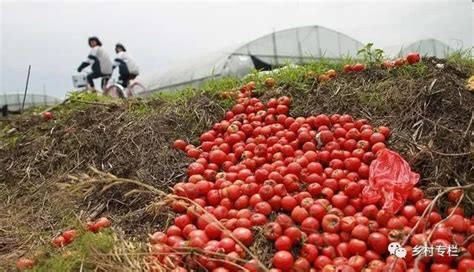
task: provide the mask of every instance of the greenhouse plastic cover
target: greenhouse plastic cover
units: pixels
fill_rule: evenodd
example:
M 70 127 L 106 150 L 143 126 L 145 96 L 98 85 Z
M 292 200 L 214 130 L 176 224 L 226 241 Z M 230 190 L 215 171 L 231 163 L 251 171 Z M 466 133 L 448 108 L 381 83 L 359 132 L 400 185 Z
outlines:
M 446 44 L 436 39 L 424 39 L 412 43 L 407 46 L 403 46 L 399 50 L 397 55 L 400 57 L 404 56 L 411 52 L 417 52 L 421 54 L 419 55 L 426 56 L 434 56 L 439 58 L 443 58 L 447 57 L 449 53 L 451 53 L 455 50 L 451 48 Z
M 273 67 L 278 67 L 290 63 L 301 64 L 316 58 L 338 59 L 344 56 L 356 57 L 358 49 L 364 47 L 362 43 L 342 33 L 319 26 L 307 26 L 284 30 L 268 34 L 243 45 L 206 55 L 180 65 L 173 66 L 166 70 L 137 78 L 140 83 L 149 91 L 180 89 L 184 87 L 196 87 L 205 80 L 214 77 L 222 77 L 229 76 L 242 77 L 249 73 L 256 68 L 254 64 L 255 59 Z
M 43 106 L 52 105 L 60 102 L 61 100 L 55 97 L 42 94 L 27 94 L 25 100 L 25 109 L 30 107 L 39 106 Z M 16 111 L 20 110 L 22 105 L 23 101 L 24 94 L 20 93 L 13 94 L 0 94 L 0 107 L 5 106 L 3 105 L 8 105 L 8 109 L 11 111 Z

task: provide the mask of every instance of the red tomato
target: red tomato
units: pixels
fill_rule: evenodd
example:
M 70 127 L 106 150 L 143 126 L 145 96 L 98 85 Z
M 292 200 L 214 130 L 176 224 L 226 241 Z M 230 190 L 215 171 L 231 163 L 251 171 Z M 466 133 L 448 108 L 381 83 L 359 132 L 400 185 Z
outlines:
M 333 259 L 336 257 L 336 252 L 334 246 L 330 245 L 329 246 L 323 247 L 322 252 L 321 250 L 321 254 L 330 258 Z
M 384 254 L 388 249 L 389 242 L 388 237 L 378 232 L 374 232 L 368 235 L 367 243 L 371 249 L 372 248 L 376 253 L 380 254 Z
M 370 269 L 374 269 L 376 271 L 383 271 L 381 270 L 385 267 L 385 263 L 383 261 L 379 260 L 374 260 L 369 262 L 368 267 Z
M 26 258 L 21 258 L 16 261 L 16 268 L 21 271 L 29 269 L 31 269 L 35 266 L 36 262 L 34 259 Z
M 343 194 L 338 194 L 333 196 L 332 195 L 331 201 L 334 207 L 339 208 L 337 209 L 342 209 L 348 205 L 349 197 Z
M 345 64 L 343 67 L 343 71 L 346 73 L 348 73 L 352 71 L 352 66 L 349 64 Z
M 276 222 L 281 226 L 283 230 L 292 226 L 293 226 L 294 223 L 292 219 L 288 215 L 284 214 L 280 214 L 276 216 L 275 222 Z
M 275 268 L 280 269 L 285 271 L 289 271 L 292 268 L 294 259 L 293 260 L 293 256 L 289 251 L 281 250 L 277 252 L 276 252 L 274 256 L 273 257 L 272 263 Z
M 308 217 L 301 222 L 301 227 L 302 231 L 308 234 L 313 233 L 315 233 L 318 229 L 319 231 L 319 221 L 313 217 Z
M 300 256 L 311 262 L 311 263 L 315 261 L 317 256 L 318 256 L 318 248 L 314 245 L 306 243 L 301 247 L 300 254 Z
M 459 200 L 463 194 L 463 191 L 459 189 L 455 189 L 457 190 L 453 190 L 449 192 L 448 193 L 448 199 L 451 203 L 456 204 Z
M 322 236 L 327 245 L 329 245 L 335 247 L 339 244 L 341 243 L 341 237 L 345 236 L 343 234 L 342 232 L 340 235 L 333 233 L 323 233 Z
M 354 227 L 351 233 L 351 236 L 355 238 L 363 241 L 367 240 L 367 239 L 369 235 L 369 229 L 367 226 L 363 225 L 358 225 Z
M 373 133 L 370 137 L 369 141 L 371 144 L 375 144 L 380 142 L 384 142 L 385 141 L 385 137 L 382 133 L 377 132 Z
M 394 65 L 397 67 L 400 67 L 406 64 L 407 62 L 406 58 L 398 58 L 394 61 Z
M 364 266 L 365 266 L 366 262 L 365 258 L 361 256 L 351 256 L 348 261 L 348 265 L 354 269 L 356 269 L 353 271 L 361 271 Z
M 357 72 L 359 72 L 365 70 L 365 65 L 363 64 L 358 63 L 352 66 L 352 71 Z
M 95 223 L 95 227 L 97 230 L 101 230 L 101 229 L 109 227 L 111 224 L 110 220 L 109 219 L 105 217 L 102 217 L 98 219 Z
M 358 170 L 361 165 L 361 161 L 359 158 L 355 157 L 351 157 L 344 160 L 344 165 L 347 170 L 354 172 L 358 171 Z
M 322 269 L 326 266 L 331 264 L 332 262 L 332 261 L 329 257 L 322 255 L 321 255 L 317 257 L 313 265 L 314 265 L 314 269 L 315 267 L 318 271 Z
M 357 239 L 351 239 L 349 242 L 349 251 L 354 255 L 363 255 L 367 249 L 367 246 L 365 242 Z
M 217 165 L 221 165 L 225 160 L 226 162 L 227 157 L 226 153 L 220 150 L 211 150 L 209 154 L 209 161 Z
M 464 221 L 464 217 L 458 214 L 454 214 L 450 216 L 446 222 L 447 226 L 451 227 L 454 231 L 461 233 L 465 232 L 467 227 Z
M 324 216 L 322 220 L 322 227 L 325 232 L 334 233 L 338 233 L 340 229 L 340 218 L 337 216 L 333 214 L 328 214 Z
M 249 229 L 240 227 L 233 230 L 232 234 L 240 241 L 246 246 L 250 246 L 253 241 L 253 237 L 252 233 Z
M 184 151 L 187 145 L 187 143 L 183 140 L 177 139 L 179 140 L 175 140 L 173 144 L 173 148 L 178 149 Z
M 452 213 L 455 214 L 459 215 L 464 216 L 464 211 L 462 207 L 450 207 L 446 210 L 446 214 L 448 214 L 448 215 Z
M 384 139 L 388 139 L 390 135 L 390 133 L 391 133 L 389 128 L 384 126 L 380 126 L 378 129 L 381 134 L 386 138 Z
M 256 226 L 260 226 L 266 224 L 267 222 L 268 221 L 266 216 L 260 213 L 255 213 L 250 217 L 251 225 Z M 250 226 L 245 226 L 248 228 L 250 228 Z
M 225 253 L 228 253 L 234 251 L 235 249 L 236 244 L 235 241 L 230 238 L 224 238 L 220 240 L 219 245 L 223 250 L 224 248 Z
M 273 211 L 279 211 L 281 206 L 281 197 L 277 195 L 276 195 L 269 199 L 268 201 Z
M 290 250 L 292 247 L 293 242 L 292 241 L 288 236 L 284 235 L 283 235 L 279 237 L 275 240 L 275 248 L 278 250 Z
M 430 224 L 433 225 L 439 222 L 443 219 L 441 215 L 437 212 L 431 212 L 428 217 Z
M 282 198 L 281 203 L 281 208 L 286 211 L 292 211 L 298 204 L 297 200 L 294 197 L 290 196 L 286 196 Z
M 397 229 L 399 230 L 403 228 L 404 226 L 403 222 L 398 218 L 394 217 L 393 217 L 389 219 L 386 226 L 387 226 L 388 229 Z
M 283 231 L 281 227 L 278 223 L 274 222 L 270 222 L 270 223 L 266 225 L 263 229 L 264 236 L 268 239 L 271 240 L 275 240 L 281 236 L 283 232 Z
M 183 229 L 186 225 L 191 224 L 192 221 L 191 221 L 190 217 L 186 214 L 178 216 L 174 219 L 174 223 L 178 228 Z M 223 206 L 222 208 L 224 208 Z
M 150 239 L 149 239 L 151 244 L 162 243 L 167 243 L 168 238 L 166 234 L 160 231 L 158 231 L 150 235 Z
M 437 228 L 433 230 L 432 239 L 433 240 L 441 239 L 451 242 L 453 237 L 453 233 L 451 231 L 448 227 L 437 227 Z
M 340 227 L 341 231 L 346 232 L 352 232 L 353 228 L 356 226 L 356 222 L 354 217 L 352 216 L 346 216 L 341 219 L 341 223 Z
M 167 234 L 169 236 L 181 236 L 182 234 L 182 232 L 181 228 L 178 227 L 174 225 L 173 225 L 171 226 L 167 229 L 166 235 Z
M 199 163 L 195 162 L 193 163 L 192 163 L 188 166 L 188 170 L 187 172 L 188 176 L 191 176 L 197 174 L 201 174 L 203 173 L 205 169 L 203 165 Z
M 400 214 L 407 218 L 409 221 L 413 216 L 417 215 L 417 211 L 415 206 L 411 205 L 406 205 L 404 206 L 403 206 L 400 212 Z
M 75 230 L 67 230 L 62 233 L 62 235 L 64 238 L 67 244 L 68 243 L 69 243 L 73 241 L 77 235 L 77 231 Z
M 336 247 L 336 252 L 337 256 L 341 257 L 348 258 L 352 255 L 351 254 L 349 250 L 349 244 L 346 242 L 340 242 Z
M 290 238 L 293 243 L 295 244 L 300 241 L 301 241 L 302 237 L 302 233 L 299 228 L 292 226 L 287 228 L 286 228 L 284 232 L 284 235 Z
M 457 267 L 459 271 L 460 272 L 471 272 L 474 267 L 474 261 L 473 259 L 469 259 L 465 258 L 466 259 L 463 259 L 459 262 Z
M 276 108 L 276 113 L 279 114 L 286 114 L 284 115 L 288 114 L 289 109 L 288 106 L 284 105 L 278 105 Z
M 62 247 L 67 244 L 66 239 L 62 236 L 58 236 L 54 238 L 51 242 L 54 247 Z
M 370 262 L 374 260 L 380 260 L 382 258 L 379 254 L 372 250 L 368 250 L 364 255 L 364 259 L 365 257 L 366 262 Z
M 290 101 L 291 101 L 290 97 L 286 96 L 282 96 L 278 98 L 277 101 L 279 105 L 288 105 L 286 106 L 290 105 Z
M 424 197 L 424 193 L 420 188 L 414 187 L 410 192 L 408 196 L 408 200 L 413 204 L 420 200 Z
M 212 222 L 207 225 L 206 224 L 205 231 L 206 235 L 211 239 L 217 239 L 221 237 L 222 232 L 220 228 L 217 223 L 218 222 Z
M 372 220 L 375 220 L 377 217 L 379 211 L 376 205 L 370 204 L 372 205 L 368 205 L 363 208 L 362 212 L 364 216 Z
M 327 213 L 326 208 L 322 205 L 319 203 L 315 203 L 310 207 L 309 212 L 310 216 L 315 217 L 320 222 Z
M 272 208 L 270 204 L 268 202 L 262 201 L 264 202 L 260 202 L 255 205 L 254 210 L 255 212 L 260 213 L 267 216 L 272 212 Z
M 309 214 L 307 211 L 307 210 L 300 206 L 297 206 L 292 210 L 291 215 L 292 218 L 295 222 L 300 223 L 304 221 L 309 215 Z
M 311 267 L 311 266 L 310 262 L 306 259 L 302 257 L 298 257 L 294 262 L 292 267 L 293 271 L 309 271 Z
M 48 121 L 53 119 L 54 117 L 52 112 L 47 111 L 42 113 L 43 120 Z
M 417 52 L 413 52 L 409 53 L 406 57 L 408 63 L 410 64 L 414 64 L 420 61 L 421 58 L 419 53 Z
M 415 204 L 415 206 L 417 210 L 418 214 L 422 215 L 423 213 L 428 207 L 431 204 L 432 200 L 428 199 L 420 199 L 422 200 L 418 200 Z

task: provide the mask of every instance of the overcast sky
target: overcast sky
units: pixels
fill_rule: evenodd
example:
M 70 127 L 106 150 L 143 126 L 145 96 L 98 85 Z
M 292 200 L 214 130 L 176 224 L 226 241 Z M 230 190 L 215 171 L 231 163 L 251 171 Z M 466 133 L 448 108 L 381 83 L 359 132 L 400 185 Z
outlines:
M 97 35 L 112 58 L 114 53 L 113 49 L 116 42 L 121 42 L 136 59 L 142 74 L 153 73 L 183 59 L 232 45 L 241 44 L 273 31 L 304 25 L 320 25 L 345 33 L 364 43 L 375 42 L 377 47 L 390 47 L 424 38 L 436 38 L 454 47 L 472 47 L 473 25 L 473 9 L 471 0 L 452 0 L 448 1 L 371 1 L 359 2 L 355 1 L 271 2 L 184 2 L 100 2 L 37 2 L 31 3 L 1 2 L 1 75 L 0 93 L 23 91 L 28 64 L 32 65 L 30 88 L 31 92 L 41 93 L 44 85 L 48 94 L 61 97 L 73 88 L 71 77 L 77 67 L 89 52 L 87 37 Z

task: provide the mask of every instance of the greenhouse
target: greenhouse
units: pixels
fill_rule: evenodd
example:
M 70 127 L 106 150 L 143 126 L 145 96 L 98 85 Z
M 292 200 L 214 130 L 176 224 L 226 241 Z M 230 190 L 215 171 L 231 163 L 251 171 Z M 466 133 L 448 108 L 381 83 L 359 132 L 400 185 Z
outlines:
M 399 51 L 398 56 L 404 56 L 410 52 L 419 52 L 423 56 L 434 56 L 439 58 L 443 58 L 447 57 L 449 53 L 455 51 L 444 43 L 438 40 L 434 39 L 424 39 L 412 43 L 408 46 L 404 47 Z
M 302 64 L 316 58 L 337 59 L 346 56 L 355 57 L 359 48 L 364 47 L 362 43 L 342 33 L 320 26 L 306 26 L 274 32 L 256 39 L 245 44 L 206 55 L 188 62 L 173 66 L 166 70 L 140 77 L 137 79 L 149 92 L 173 90 L 185 87 L 198 87 L 205 79 L 229 76 L 240 77 L 244 76 L 253 70 L 270 70 L 290 63 L 297 64 Z
M 25 109 L 30 107 L 43 106 L 53 105 L 60 102 L 61 100 L 55 97 L 42 94 L 27 94 L 25 99 L 25 103 L 24 107 Z M 20 111 L 23 102 L 24 94 L 20 93 L 15 93 L 9 94 L 3 93 L 5 94 L 0 94 L 0 107 L 8 106 L 8 110 L 13 112 Z

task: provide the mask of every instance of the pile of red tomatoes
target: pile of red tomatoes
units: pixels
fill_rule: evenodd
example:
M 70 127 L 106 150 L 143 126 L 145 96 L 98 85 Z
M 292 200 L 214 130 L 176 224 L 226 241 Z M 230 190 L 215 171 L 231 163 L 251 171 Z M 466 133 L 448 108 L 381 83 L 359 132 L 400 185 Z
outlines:
M 414 188 L 400 211 L 394 214 L 381 209 L 383 203 L 367 205 L 362 201 L 361 192 L 368 183 L 370 163 L 377 157 L 377 152 L 386 148 L 385 141 L 391 136 L 388 127 L 373 128 L 365 119 L 356 119 L 346 114 L 321 115 L 295 118 L 288 116 L 291 99 L 286 96 L 271 99 L 265 103 L 251 96 L 254 85 L 248 84 L 242 87 L 237 103 L 221 122 L 217 123 L 200 137 L 200 146 L 194 146 L 181 140 L 174 141 L 174 148 L 184 151 L 188 157 L 195 159 L 187 168 L 187 181 L 178 183 L 174 187 L 175 201 L 170 205 L 177 214 L 172 225 L 149 236 L 153 272 L 164 268 L 171 271 L 265 271 L 413 271 L 416 262 L 420 271 L 473 271 L 474 243 L 467 238 L 474 233 L 472 219 L 465 218 L 461 208 L 449 208 L 448 213 L 455 213 L 445 222 L 441 222 L 432 233 L 432 227 L 443 219 L 443 215 L 435 209 L 424 217 L 420 217 L 431 202 L 420 189 Z M 460 256 L 427 256 L 415 261 L 412 249 L 429 238 L 432 245 L 457 245 Z M 270 267 L 265 268 L 246 248 L 251 248 L 259 235 L 265 235 L 267 246 L 273 250 Z M 388 245 L 393 242 L 401 243 L 408 253 L 404 259 L 389 254 Z M 453 203 L 459 200 L 462 191 L 454 191 L 448 195 Z

